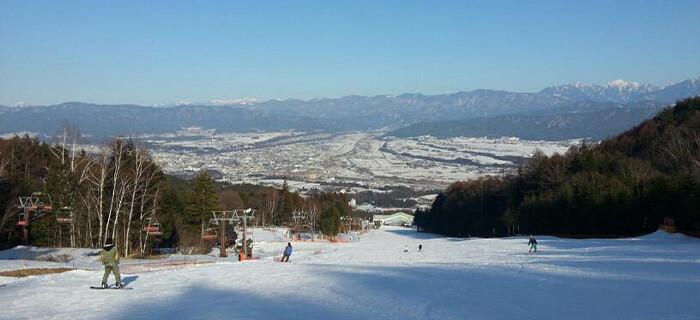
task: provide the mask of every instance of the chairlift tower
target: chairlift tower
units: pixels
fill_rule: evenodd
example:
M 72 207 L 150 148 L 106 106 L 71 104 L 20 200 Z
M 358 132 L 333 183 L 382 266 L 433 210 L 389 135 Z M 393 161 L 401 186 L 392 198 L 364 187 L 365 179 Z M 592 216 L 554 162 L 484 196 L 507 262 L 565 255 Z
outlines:
M 232 224 L 238 220 L 234 218 L 237 216 L 237 211 L 233 210 L 234 211 L 212 211 L 213 217 L 211 220 L 212 224 L 218 224 L 220 227 L 220 235 L 219 233 L 220 241 L 220 257 L 227 257 L 226 242 L 226 224 Z
M 308 214 L 307 216 L 306 212 L 300 211 L 294 211 L 292 214 L 292 218 L 293 220 L 296 225 L 301 224 L 307 221 L 308 219 Z
M 254 214 L 255 210 L 250 208 L 249 208 L 242 211 L 242 215 L 239 215 L 239 219 L 243 220 L 242 221 L 243 227 L 243 239 L 242 237 L 243 244 L 244 256 L 245 258 L 249 258 L 252 253 L 248 252 L 248 249 L 246 243 L 246 230 L 247 220 L 251 220 L 255 219 Z
M 308 213 L 303 211 L 298 211 L 294 210 L 292 214 L 293 225 L 291 225 L 291 233 L 297 234 L 302 231 L 313 229 L 309 222 Z
M 220 257 L 227 257 L 226 246 L 226 225 L 231 224 L 235 225 L 240 223 L 242 221 L 243 230 L 242 245 L 245 257 L 249 256 L 248 250 L 246 244 L 246 230 L 247 220 L 254 219 L 254 210 L 249 208 L 250 209 L 237 209 L 225 211 L 212 211 L 213 217 L 211 220 L 211 224 L 218 224 L 220 227 Z

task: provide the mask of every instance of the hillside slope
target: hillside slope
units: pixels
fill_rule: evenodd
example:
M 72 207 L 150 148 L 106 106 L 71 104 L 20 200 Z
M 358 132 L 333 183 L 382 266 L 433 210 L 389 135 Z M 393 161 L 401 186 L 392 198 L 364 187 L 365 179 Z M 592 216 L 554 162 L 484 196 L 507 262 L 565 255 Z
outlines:
M 457 137 L 488 137 L 495 138 L 509 136 L 533 140 L 561 140 L 583 138 L 599 140 L 619 133 L 655 115 L 663 108 L 662 104 L 657 103 L 611 106 L 607 104 L 591 103 L 587 104 L 588 109 L 578 108 L 580 102 L 577 107 L 569 106 L 529 113 L 458 121 L 435 122 L 419 123 L 389 132 L 387 136 L 406 137 L 412 137 L 426 135 L 444 138 Z
M 547 156 L 537 151 L 528 164 L 502 177 L 487 177 L 472 181 L 459 181 L 452 184 L 436 198 L 430 209 L 418 211 L 415 221 L 423 230 L 449 235 L 469 234 L 483 236 L 501 236 L 519 232 L 539 234 L 555 234 L 580 237 L 637 235 L 655 231 L 665 218 L 671 218 L 680 231 L 700 232 L 700 159 L 700 97 L 681 101 L 632 129 L 595 145 L 583 145 L 571 148 L 563 155 Z
M 290 263 L 277 263 L 270 257 L 257 261 L 236 262 L 232 259 L 192 267 L 164 270 L 147 268 L 124 270 L 124 278 L 130 291 L 97 291 L 87 288 L 100 282 L 102 270 L 78 270 L 55 275 L 23 278 L 0 278 L 0 299 L 5 303 L 0 318 L 11 319 L 39 318 L 70 319 L 458 319 L 671 319 L 693 319 L 700 315 L 700 306 L 697 302 L 699 276 L 696 262 L 700 257 L 700 240 L 663 234 L 623 240 L 576 240 L 541 236 L 538 254 L 527 254 L 526 238 L 490 239 L 444 238 L 400 228 L 384 228 L 364 234 L 360 241 L 346 244 L 318 243 L 295 243 Z M 283 243 L 261 245 L 261 250 L 281 252 Z M 423 245 L 422 252 L 416 251 L 419 244 Z

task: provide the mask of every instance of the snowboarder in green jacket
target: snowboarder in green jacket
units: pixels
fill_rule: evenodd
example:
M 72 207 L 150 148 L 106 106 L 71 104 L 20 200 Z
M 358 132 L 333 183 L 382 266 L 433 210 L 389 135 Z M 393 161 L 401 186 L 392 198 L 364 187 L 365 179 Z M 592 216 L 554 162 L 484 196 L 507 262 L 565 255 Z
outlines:
M 121 289 L 122 285 L 119 270 L 119 254 L 116 247 L 113 243 L 112 239 L 108 239 L 105 245 L 102 249 L 100 253 L 101 259 L 105 269 L 104 275 L 102 281 L 102 287 L 107 288 L 108 286 L 107 281 L 109 274 L 113 272 L 116 280 L 116 287 Z

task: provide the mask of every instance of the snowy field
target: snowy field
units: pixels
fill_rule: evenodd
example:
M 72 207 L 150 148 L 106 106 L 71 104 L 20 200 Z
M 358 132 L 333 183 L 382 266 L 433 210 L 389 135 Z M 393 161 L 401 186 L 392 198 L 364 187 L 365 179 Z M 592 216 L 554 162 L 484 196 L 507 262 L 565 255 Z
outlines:
M 241 262 L 216 260 L 212 263 L 175 269 L 146 271 L 125 274 L 124 279 L 133 290 L 89 290 L 89 286 L 99 284 L 102 272 L 98 270 L 78 270 L 59 274 L 21 278 L 0 277 L 0 319 L 54 318 L 59 319 L 449 319 L 700 319 L 700 240 L 678 235 L 658 233 L 635 239 L 577 240 L 542 237 L 538 239 L 540 252 L 528 255 L 526 238 L 490 239 L 443 238 L 399 228 L 385 228 L 365 234 L 359 242 L 343 244 L 319 243 L 294 243 L 295 250 L 289 263 L 275 263 L 271 256 L 283 249 L 283 243 L 260 244 L 262 260 Z M 19 262 L 15 260 L 0 260 L 0 265 Z M 419 244 L 423 244 L 423 252 L 416 251 Z M 409 246 L 409 252 L 403 252 L 404 246 Z
M 570 146 L 579 144 L 580 140 L 554 141 L 530 141 L 513 138 L 488 139 L 484 138 L 459 138 L 443 139 L 427 136 L 412 138 L 383 137 L 383 132 L 354 132 L 333 134 L 323 133 L 302 133 L 289 131 L 260 133 L 239 133 L 221 134 L 197 128 L 191 128 L 175 134 L 145 136 L 139 137 L 148 143 L 154 157 L 158 162 L 167 164 L 164 168 L 166 172 L 178 175 L 191 175 L 204 168 L 220 172 L 226 181 L 273 185 L 271 181 L 284 176 L 304 188 L 316 188 L 323 184 L 358 184 L 377 188 L 387 186 L 404 186 L 416 189 L 442 189 L 456 180 L 473 179 L 480 176 L 502 174 L 505 168 L 512 168 L 518 163 L 529 157 L 538 149 L 549 155 L 556 153 L 564 153 Z

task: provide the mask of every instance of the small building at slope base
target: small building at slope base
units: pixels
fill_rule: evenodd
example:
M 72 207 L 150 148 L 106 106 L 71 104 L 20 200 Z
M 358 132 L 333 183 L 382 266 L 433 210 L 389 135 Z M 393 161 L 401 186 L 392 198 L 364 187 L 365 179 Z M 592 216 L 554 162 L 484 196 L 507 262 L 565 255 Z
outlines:
M 373 218 L 376 228 L 382 225 L 393 226 L 411 226 L 414 220 L 414 216 L 403 212 L 399 212 L 394 214 L 386 215 L 374 215 Z

